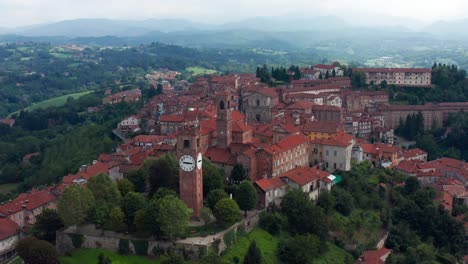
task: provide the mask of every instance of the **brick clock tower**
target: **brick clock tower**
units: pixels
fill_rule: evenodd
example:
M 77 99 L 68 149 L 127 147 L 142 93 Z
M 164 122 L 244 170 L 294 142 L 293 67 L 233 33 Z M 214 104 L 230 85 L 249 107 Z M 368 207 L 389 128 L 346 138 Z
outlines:
M 232 122 L 230 94 L 226 92 L 216 95 L 217 107 L 217 116 L 216 120 L 217 132 L 217 147 L 223 149 L 227 149 L 230 145 L 232 141 Z
M 179 182 L 180 196 L 182 200 L 187 206 L 193 210 L 193 218 L 199 219 L 201 209 L 203 208 L 202 165 L 201 142 L 201 135 L 198 120 L 189 124 L 185 124 L 177 138 L 177 156 L 179 160 Z

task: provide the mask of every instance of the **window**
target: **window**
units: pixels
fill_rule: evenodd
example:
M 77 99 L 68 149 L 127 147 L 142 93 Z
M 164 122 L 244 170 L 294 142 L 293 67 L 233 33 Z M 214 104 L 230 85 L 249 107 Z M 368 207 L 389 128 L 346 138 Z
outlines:
M 334 151 L 334 155 L 336 158 L 337 155 L 337 151 L 335 149 Z
M 329 150 L 326 150 L 326 156 L 329 156 Z
M 224 110 L 225 106 L 225 105 L 224 101 L 220 101 L 219 108 L 220 110 Z
M 334 165 L 334 169 L 338 168 L 337 167 L 335 162 Z
M 190 148 L 190 141 L 188 140 L 184 140 L 184 148 L 186 149 Z
M 256 101 L 256 105 L 259 106 L 260 106 L 260 100 L 258 98 Z
M 257 114 L 256 117 L 256 119 L 259 123 L 260 121 L 260 114 Z

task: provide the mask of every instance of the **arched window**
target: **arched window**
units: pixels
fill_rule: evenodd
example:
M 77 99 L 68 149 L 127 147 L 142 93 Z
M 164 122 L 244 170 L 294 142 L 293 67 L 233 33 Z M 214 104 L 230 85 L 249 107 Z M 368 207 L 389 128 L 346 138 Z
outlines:
M 224 101 L 220 101 L 219 108 L 220 110 L 224 110 L 225 106 Z
M 260 106 L 260 100 L 258 98 L 256 101 L 257 106 Z

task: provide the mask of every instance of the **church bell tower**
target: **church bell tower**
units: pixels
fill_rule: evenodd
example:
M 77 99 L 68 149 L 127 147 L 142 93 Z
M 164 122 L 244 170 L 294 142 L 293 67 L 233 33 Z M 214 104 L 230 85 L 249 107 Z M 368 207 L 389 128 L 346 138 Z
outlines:
M 216 95 L 217 107 L 217 116 L 216 120 L 217 132 L 217 147 L 223 149 L 227 149 L 230 145 L 232 141 L 232 126 L 231 103 L 231 96 L 228 92 L 224 92 Z

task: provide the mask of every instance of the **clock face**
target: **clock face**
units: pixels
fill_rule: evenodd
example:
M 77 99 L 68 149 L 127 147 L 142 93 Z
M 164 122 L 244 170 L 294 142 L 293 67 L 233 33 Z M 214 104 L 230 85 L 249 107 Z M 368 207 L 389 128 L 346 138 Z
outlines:
M 183 171 L 189 172 L 193 170 L 195 168 L 196 164 L 195 160 L 192 156 L 188 155 L 183 155 L 180 159 L 179 161 L 180 167 Z
M 200 152 L 197 157 L 197 167 L 200 171 L 202 168 L 202 155 Z

